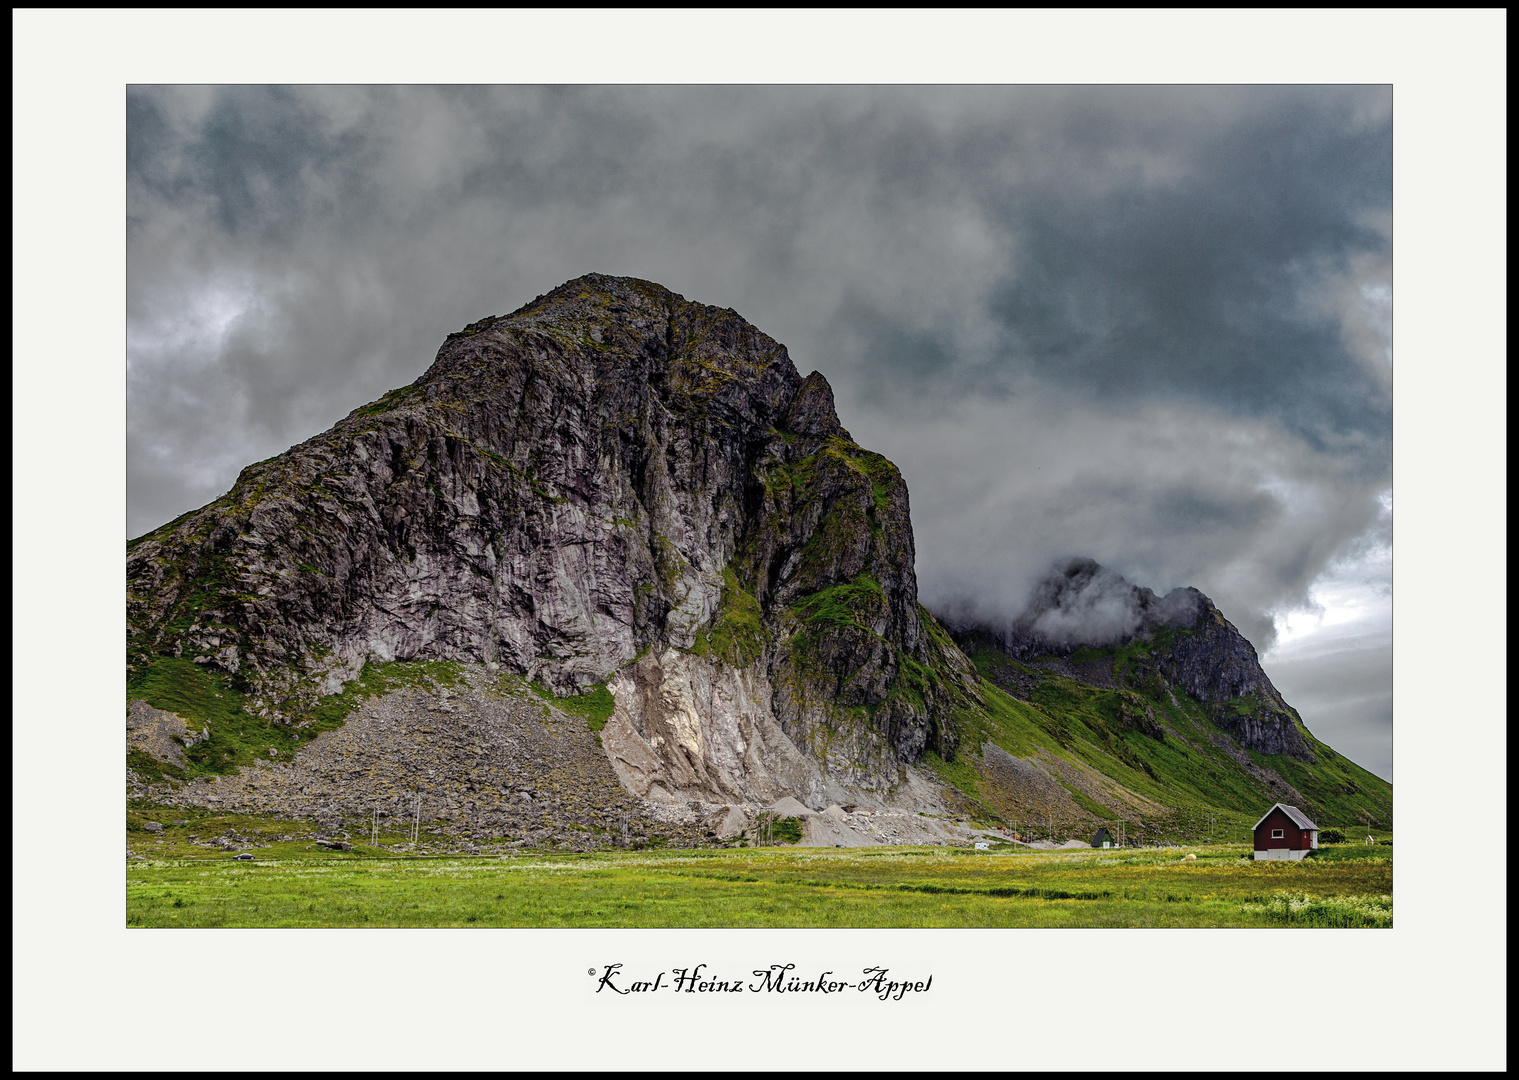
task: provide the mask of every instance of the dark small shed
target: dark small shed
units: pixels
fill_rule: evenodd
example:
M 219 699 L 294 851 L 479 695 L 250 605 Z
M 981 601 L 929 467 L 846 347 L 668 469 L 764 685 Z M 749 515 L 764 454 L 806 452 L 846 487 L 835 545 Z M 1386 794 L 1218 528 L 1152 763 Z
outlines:
M 1300 810 L 1294 806 L 1276 803 L 1254 826 L 1254 859 L 1299 860 L 1305 857 L 1308 851 L 1316 849 L 1319 827 Z
M 1114 846 L 1111 835 L 1105 827 L 1099 827 L 1093 837 L 1091 843 L 1092 848 L 1108 848 Z

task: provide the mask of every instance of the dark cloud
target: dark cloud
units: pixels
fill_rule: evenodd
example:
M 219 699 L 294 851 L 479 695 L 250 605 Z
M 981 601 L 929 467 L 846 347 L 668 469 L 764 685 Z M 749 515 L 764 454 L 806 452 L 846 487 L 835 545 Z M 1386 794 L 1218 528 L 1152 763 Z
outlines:
M 132 86 L 127 95 L 129 535 L 137 535 L 224 492 L 243 465 L 281 451 L 423 371 L 447 333 L 591 270 L 649 278 L 697 300 L 733 307 L 831 380 L 847 428 L 900 465 L 912 492 L 922 594 L 935 603 L 968 593 L 1010 615 L 1051 560 L 1080 553 L 1159 593 L 1186 584 L 1206 591 L 1264 652 L 1284 611 L 1309 604 L 1327 568 L 1368 549 L 1390 481 L 1390 89 L 1383 87 L 598 87 Z
M 1365 435 L 1384 459 L 1390 437 L 1390 389 L 1350 346 L 1340 313 L 1320 301 L 1358 258 L 1378 258 L 1386 269 L 1391 188 L 1391 122 L 1367 126 L 1363 112 L 1389 98 L 1386 90 L 1263 92 L 1268 105 L 1244 112 L 1234 124 L 1196 123 L 1195 108 L 1139 118 L 1123 107 L 1102 111 L 1089 93 L 1058 119 L 1011 110 L 1006 124 L 1021 136 L 968 193 L 1011 264 L 988 283 L 985 297 L 960 297 L 943 318 L 991 318 L 997 338 L 988 349 L 959 351 L 949 363 L 941 327 L 921 322 L 923 313 L 849 297 L 839 316 L 866 342 L 870 365 L 887 364 L 901 393 L 914 398 L 926 388 L 954 394 L 1004 383 L 1013 371 L 1099 397 L 1189 399 L 1252 416 L 1271 416 L 1293 432 L 1325 444 L 1337 434 Z M 1034 176 L 1021 179 L 1020 158 L 1043 153 Z M 1070 125 L 1059 139 L 1046 129 L 1061 120 Z M 994 141 L 989 131 L 975 135 L 976 145 Z

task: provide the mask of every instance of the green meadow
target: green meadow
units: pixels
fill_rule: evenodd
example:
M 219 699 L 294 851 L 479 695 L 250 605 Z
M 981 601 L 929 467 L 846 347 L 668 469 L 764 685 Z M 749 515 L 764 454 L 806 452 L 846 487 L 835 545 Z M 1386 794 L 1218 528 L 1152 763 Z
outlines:
M 521 853 L 500 857 L 403 857 L 361 845 L 349 852 L 310 852 L 299 841 L 275 842 L 250 863 L 223 854 L 133 862 L 127 866 L 126 924 L 130 927 L 805 927 L 1391 927 L 1392 849 L 1390 844 L 1329 846 L 1302 862 L 1254 862 L 1241 844 L 1152 849 L 1035 851 L 1004 846 L 985 851 L 937 848 L 822 849 L 818 848 Z

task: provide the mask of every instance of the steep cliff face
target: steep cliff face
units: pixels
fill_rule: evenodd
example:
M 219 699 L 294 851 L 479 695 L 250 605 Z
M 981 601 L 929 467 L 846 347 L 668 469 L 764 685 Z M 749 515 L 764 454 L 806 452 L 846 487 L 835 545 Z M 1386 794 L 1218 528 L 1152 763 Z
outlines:
M 128 544 L 129 671 L 139 674 L 169 655 L 225 671 L 260 716 L 292 720 L 358 675 L 366 661 L 433 659 L 493 663 L 568 695 L 606 682 L 617 702 L 609 739 L 624 751 L 624 783 L 733 797 L 896 789 L 924 751 L 953 755 L 952 707 L 972 689 L 974 670 L 917 605 L 907 490 L 892 463 L 857 446 L 840 424 L 826 379 L 800 376 L 783 347 L 732 312 L 691 302 L 650 282 L 592 274 L 561 286 L 511 315 L 484 319 L 449 337 L 426 373 L 288 452 L 246 468 L 226 496 Z M 746 767 L 751 745 L 780 747 Z
M 1261 668 L 1255 649 L 1205 596 L 1193 588 L 1185 590 L 1195 599 L 1195 618 L 1178 624 L 1167 649 L 1155 658 L 1161 675 L 1168 682 L 1182 688 L 1209 708 L 1209 716 L 1243 746 L 1267 755 L 1286 754 L 1307 764 L 1316 761 L 1296 712 L 1287 704 Z M 1135 666 L 1136 676 L 1145 670 L 1143 660 Z

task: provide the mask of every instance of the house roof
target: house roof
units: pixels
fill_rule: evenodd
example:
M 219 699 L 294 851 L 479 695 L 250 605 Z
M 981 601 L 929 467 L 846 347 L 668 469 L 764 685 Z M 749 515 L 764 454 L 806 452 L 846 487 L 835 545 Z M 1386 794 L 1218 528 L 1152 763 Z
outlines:
M 1319 827 L 1296 807 L 1278 802 L 1259 819 L 1253 828 L 1258 829 L 1275 809 L 1281 809 L 1292 822 L 1300 829 L 1318 831 Z

